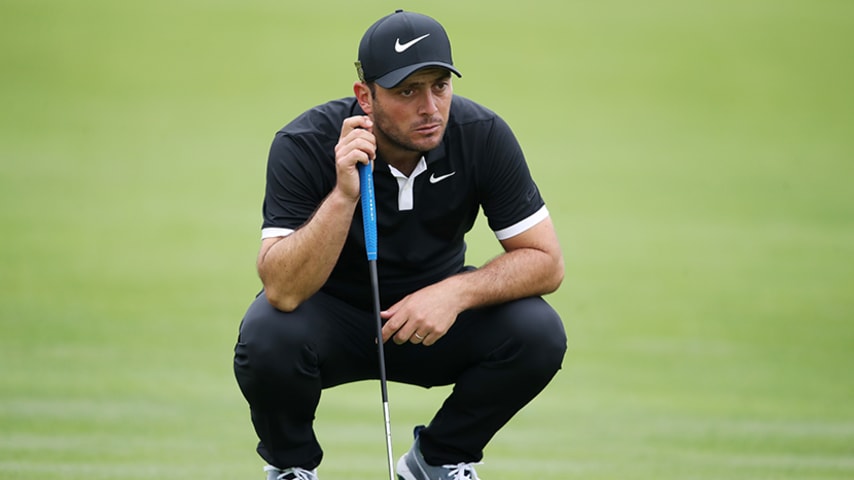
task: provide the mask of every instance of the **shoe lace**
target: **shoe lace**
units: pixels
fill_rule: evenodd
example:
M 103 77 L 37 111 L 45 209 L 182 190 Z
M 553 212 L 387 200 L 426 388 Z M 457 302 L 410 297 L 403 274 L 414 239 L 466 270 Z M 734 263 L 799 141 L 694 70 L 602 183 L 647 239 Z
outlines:
M 307 470 L 297 467 L 291 468 L 284 471 L 276 478 L 282 480 L 317 480 L 317 476 L 313 471 Z
M 473 465 L 483 464 L 480 462 L 476 463 L 463 463 L 443 465 L 442 467 L 449 470 L 449 474 L 452 480 L 478 480 L 478 478 Z

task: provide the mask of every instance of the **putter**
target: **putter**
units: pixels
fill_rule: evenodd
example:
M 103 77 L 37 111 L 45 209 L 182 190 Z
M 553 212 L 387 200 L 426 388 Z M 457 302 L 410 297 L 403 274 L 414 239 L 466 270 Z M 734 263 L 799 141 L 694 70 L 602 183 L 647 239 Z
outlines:
M 366 250 L 370 273 L 370 277 L 373 300 L 373 308 L 376 321 L 378 354 L 379 360 L 379 373 L 384 417 L 389 476 L 389 480 L 394 480 L 394 464 L 388 404 L 388 394 L 383 342 L 382 337 L 382 323 L 380 312 L 379 288 L 376 262 L 377 256 L 377 234 L 375 201 L 372 168 L 370 164 L 363 164 L 359 163 L 358 168 L 360 179 L 360 191 Z

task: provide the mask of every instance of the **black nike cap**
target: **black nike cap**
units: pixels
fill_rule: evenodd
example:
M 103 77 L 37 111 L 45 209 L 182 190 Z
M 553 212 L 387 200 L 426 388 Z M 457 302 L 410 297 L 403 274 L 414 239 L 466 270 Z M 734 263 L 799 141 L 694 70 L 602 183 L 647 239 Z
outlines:
M 356 65 L 360 80 L 367 82 L 373 81 L 385 88 L 393 88 L 414 72 L 427 67 L 442 67 L 461 77 L 460 73 L 453 65 L 450 42 L 442 25 L 432 18 L 421 14 L 398 10 L 382 18 L 369 27 L 361 39 Z

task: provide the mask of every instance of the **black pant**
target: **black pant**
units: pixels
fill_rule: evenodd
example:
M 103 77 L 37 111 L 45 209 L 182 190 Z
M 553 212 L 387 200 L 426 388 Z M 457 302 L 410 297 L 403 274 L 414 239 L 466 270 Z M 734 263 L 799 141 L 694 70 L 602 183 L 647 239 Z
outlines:
M 420 435 L 422 451 L 428 463 L 436 465 L 481 461 L 483 449 L 496 432 L 545 387 L 559 369 L 566 349 L 566 335 L 559 315 L 541 297 L 531 297 L 496 306 L 463 312 L 446 335 L 432 346 L 386 343 L 385 349 L 388 380 L 427 387 L 454 384 L 453 390 L 429 425 Z M 268 463 L 280 468 L 297 467 L 312 469 L 321 463 L 322 451 L 314 434 L 312 423 L 322 389 L 349 382 L 379 378 L 374 313 L 355 308 L 329 295 L 318 293 L 289 314 L 270 306 L 263 294 L 259 295 L 249 308 L 241 324 L 234 360 L 235 374 L 242 392 L 250 405 L 252 421 L 259 439 L 258 452 Z

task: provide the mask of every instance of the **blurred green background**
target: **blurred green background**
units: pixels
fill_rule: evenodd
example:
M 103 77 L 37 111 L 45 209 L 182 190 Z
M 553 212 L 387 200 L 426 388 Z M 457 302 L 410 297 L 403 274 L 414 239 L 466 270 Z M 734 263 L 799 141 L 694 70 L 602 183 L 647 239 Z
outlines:
M 99 1 L 3 0 L 0 4 L 0 479 L 234 479 L 263 478 L 247 411 L 230 369 L 238 320 L 260 285 L 254 272 L 267 148 L 276 129 L 310 106 L 351 93 L 357 44 L 367 25 L 398 7 L 428 13 L 446 25 L 463 78 L 455 81 L 455 91 L 495 109 L 514 127 L 558 227 L 567 262 L 567 280 L 550 299 L 562 314 L 571 339 L 564 368 L 549 388 L 494 439 L 478 472 L 486 479 L 854 479 L 854 164 L 854 61 L 854 3 L 849 1 L 451 1 L 290 2 L 263 0 Z M 378 385 L 372 382 L 326 391 L 316 426 L 326 452 L 321 479 L 384 479 L 385 453 Z M 409 448 L 411 425 L 426 422 L 448 391 L 390 385 L 391 413 L 396 454 Z M 481 221 L 470 239 L 470 261 L 477 264 L 497 253 L 497 243 Z

